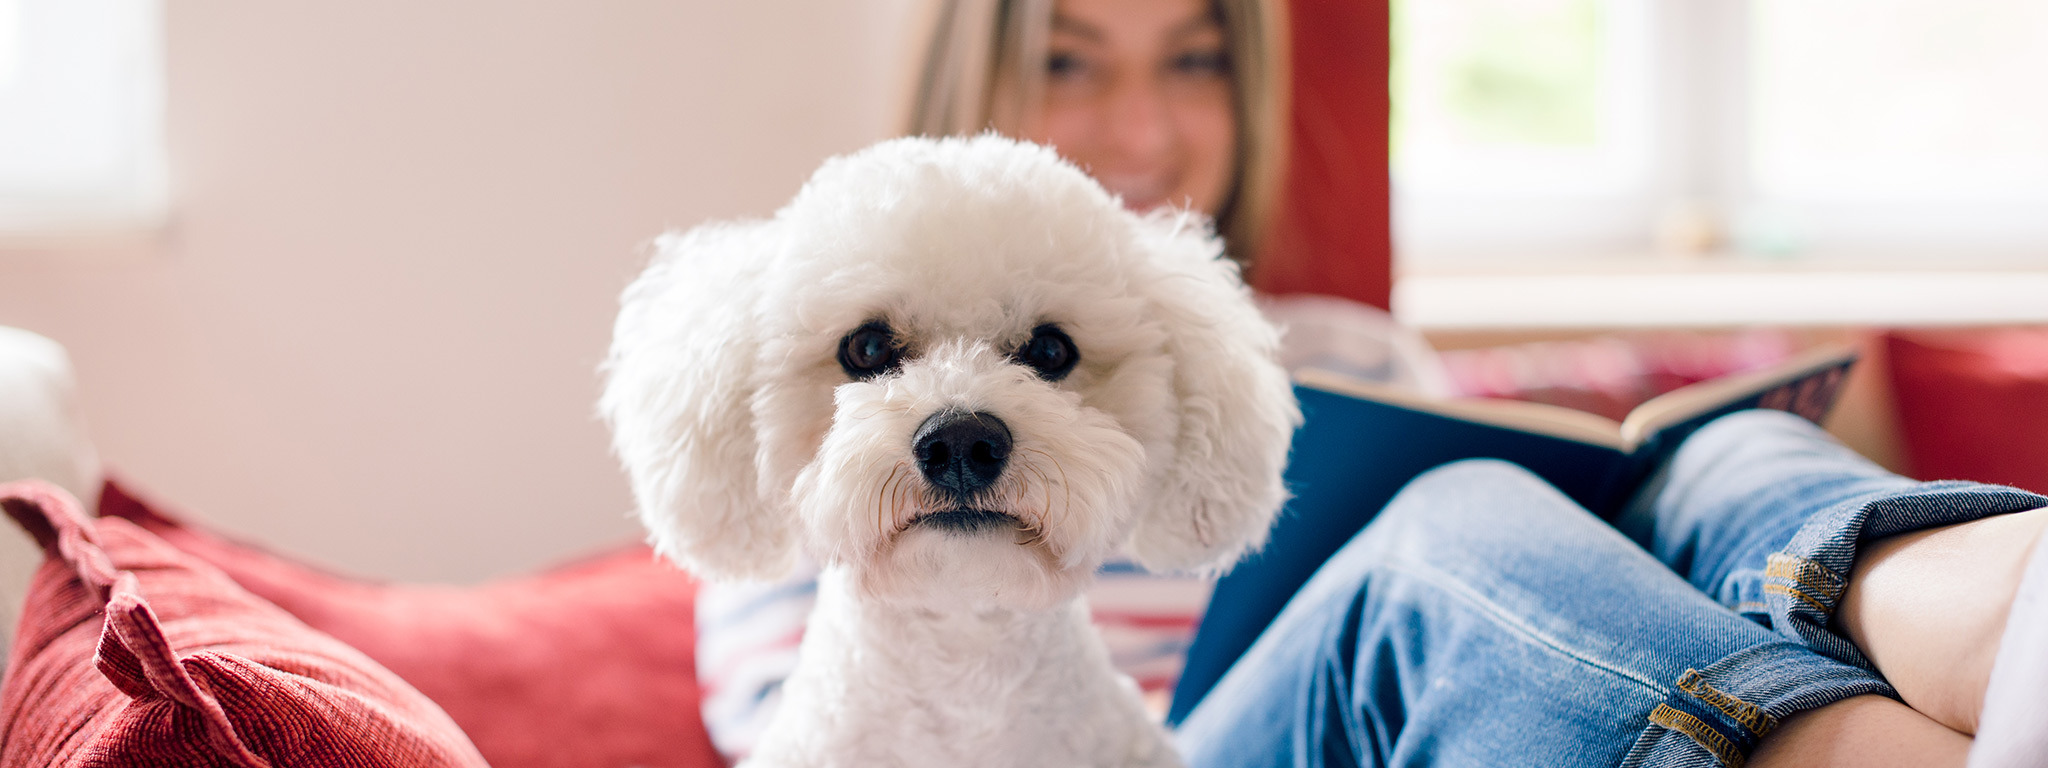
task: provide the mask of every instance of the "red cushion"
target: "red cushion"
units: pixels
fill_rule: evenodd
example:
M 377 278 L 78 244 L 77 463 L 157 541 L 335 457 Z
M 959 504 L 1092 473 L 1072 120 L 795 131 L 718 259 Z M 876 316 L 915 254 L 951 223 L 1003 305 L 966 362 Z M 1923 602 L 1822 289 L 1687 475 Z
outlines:
M 183 550 L 216 565 L 244 587 L 377 660 L 441 705 L 496 768 L 689 768 L 721 765 L 700 718 L 694 666 L 694 583 L 684 572 L 658 560 L 647 547 L 636 545 L 539 574 L 468 587 L 374 583 L 335 575 L 206 532 L 161 512 L 113 482 L 102 492 L 101 515 L 131 520 Z
M 236 586 L 227 576 L 123 520 L 90 521 L 69 494 L 38 480 L 0 486 L 0 505 L 41 544 L 48 558 L 34 576 L 0 694 L 0 766 L 441 766 L 484 766 L 484 760 L 447 715 L 401 679 L 368 658 Z
M 1906 457 L 1912 474 L 1925 479 L 1964 479 L 2011 485 L 2034 490 L 2048 490 L 2048 329 L 2020 329 L 1894 332 L 1887 335 L 1885 343 Z

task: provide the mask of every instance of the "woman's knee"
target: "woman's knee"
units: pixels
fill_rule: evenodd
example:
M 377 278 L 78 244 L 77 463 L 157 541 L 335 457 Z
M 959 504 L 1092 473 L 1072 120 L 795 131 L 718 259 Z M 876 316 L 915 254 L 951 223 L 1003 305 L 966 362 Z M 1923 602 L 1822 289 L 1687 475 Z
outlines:
M 1438 518 L 1448 515 L 1464 517 L 1504 514 L 1503 502 L 1516 507 L 1530 498 L 1558 493 L 1540 478 L 1521 466 L 1499 459 L 1467 459 L 1438 466 L 1415 477 L 1389 502 L 1385 515 Z
M 1818 426 L 1798 416 L 1782 411 L 1760 409 L 1736 412 L 1714 420 L 1686 438 L 1673 459 L 1674 469 L 1682 474 L 1711 475 L 1722 481 L 1750 482 L 1759 477 L 1773 477 L 1790 472 L 1858 475 L 1883 474 L 1881 470 L 1842 446 Z
M 1470 459 L 1446 464 L 1417 476 L 1390 501 L 1374 526 L 1401 530 L 1404 537 L 1422 536 L 1443 547 L 1498 534 L 1502 531 L 1526 525 L 1533 520 L 1553 520 L 1560 516 L 1588 516 L 1585 511 L 1535 474 L 1515 464 L 1495 459 Z

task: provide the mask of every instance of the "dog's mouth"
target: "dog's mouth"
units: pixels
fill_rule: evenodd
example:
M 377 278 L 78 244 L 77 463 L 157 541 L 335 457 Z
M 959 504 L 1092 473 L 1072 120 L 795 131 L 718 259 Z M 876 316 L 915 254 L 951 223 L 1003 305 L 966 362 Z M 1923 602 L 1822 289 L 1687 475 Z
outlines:
M 923 513 L 911 519 L 905 529 L 922 526 L 946 532 L 972 534 L 1027 529 L 1028 525 L 1022 519 L 1007 513 L 989 510 L 964 507 Z

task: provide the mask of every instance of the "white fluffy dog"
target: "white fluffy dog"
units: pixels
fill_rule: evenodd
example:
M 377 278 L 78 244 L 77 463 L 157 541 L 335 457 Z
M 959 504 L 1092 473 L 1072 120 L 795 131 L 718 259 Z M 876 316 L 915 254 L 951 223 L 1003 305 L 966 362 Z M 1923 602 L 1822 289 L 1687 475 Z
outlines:
M 781 706 L 748 763 L 757 766 L 1170 766 L 1180 762 L 1128 679 L 1116 674 L 1080 596 L 1099 564 L 1122 547 L 1150 569 L 1223 568 L 1263 540 L 1284 493 L 1280 476 L 1298 411 L 1275 355 L 1277 332 L 1260 317 L 1218 241 L 1192 216 L 1130 214 L 1089 177 L 1044 148 L 988 136 L 963 140 L 898 139 L 826 163 L 772 220 L 706 225 L 662 241 L 659 256 L 623 296 L 601 407 L 657 548 L 701 575 L 770 579 L 786 576 L 802 552 L 824 565 L 817 601 Z

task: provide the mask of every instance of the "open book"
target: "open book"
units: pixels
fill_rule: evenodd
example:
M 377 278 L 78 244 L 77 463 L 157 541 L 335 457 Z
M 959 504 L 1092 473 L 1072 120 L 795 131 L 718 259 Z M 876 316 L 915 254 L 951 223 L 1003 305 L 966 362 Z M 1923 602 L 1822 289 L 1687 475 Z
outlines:
M 1299 375 L 1296 392 L 1307 420 L 1294 439 L 1286 480 L 1293 497 L 1265 549 L 1234 568 L 1218 585 L 1177 687 L 1170 719 L 1177 722 L 1245 650 L 1314 571 L 1361 528 L 1413 477 L 1442 464 L 1462 459 L 1497 458 L 1521 465 L 1597 515 L 1611 520 L 1688 434 L 1723 414 L 1755 407 L 1788 411 L 1819 423 L 1833 404 L 1857 355 L 1852 347 L 1823 347 L 1768 368 L 1691 384 L 1645 402 L 1620 421 L 1556 406 L 1504 400 L 1442 400 L 1312 370 Z

